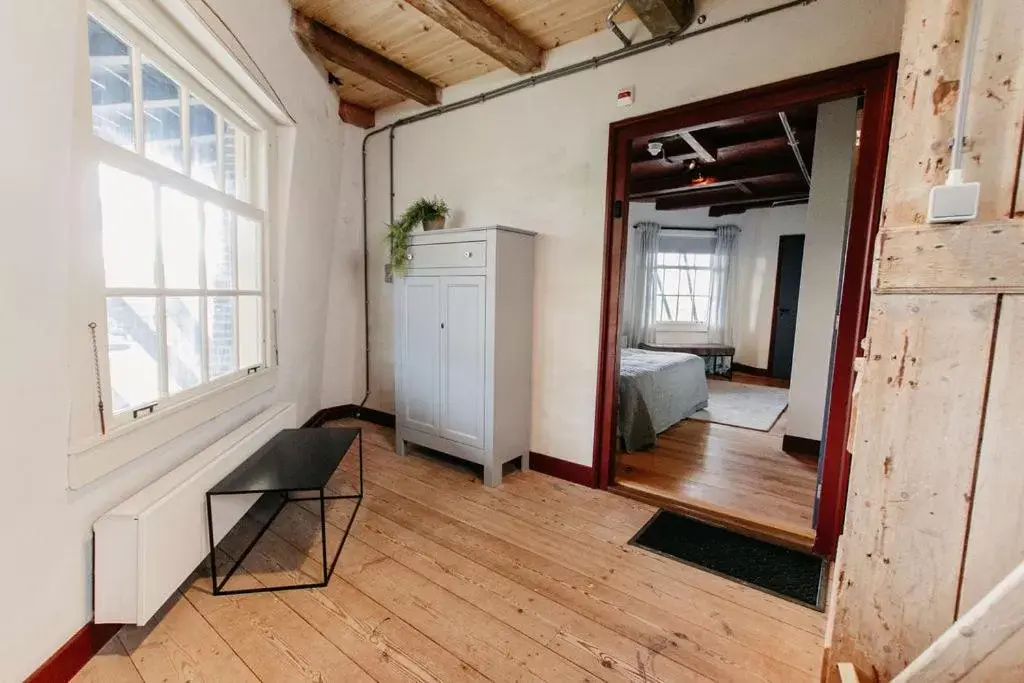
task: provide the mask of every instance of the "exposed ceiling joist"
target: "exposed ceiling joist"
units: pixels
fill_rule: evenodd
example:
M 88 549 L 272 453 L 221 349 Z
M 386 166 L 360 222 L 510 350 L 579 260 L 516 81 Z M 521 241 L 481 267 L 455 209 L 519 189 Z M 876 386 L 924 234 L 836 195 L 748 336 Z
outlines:
M 311 20 L 297 12 L 293 12 L 292 30 L 310 48 L 321 54 L 324 59 L 363 76 L 392 90 L 425 105 L 434 105 L 440 102 L 439 88 L 428 80 L 397 64 L 317 21 Z
M 345 100 L 341 100 L 339 104 L 339 116 L 343 122 L 348 123 L 366 129 L 374 128 L 375 122 L 375 112 Z
M 482 0 L 406 0 L 406 2 L 450 31 L 518 74 L 525 74 L 539 69 L 543 62 L 543 49 L 517 29 L 500 14 Z
M 710 166 L 698 172 L 707 175 L 703 181 L 695 179 L 697 171 L 685 170 L 681 172 L 634 180 L 630 183 L 630 198 L 637 199 L 655 197 L 659 195 L 675 194 L 702 188 L 729 185 L 734 185 L 738 182 L 746 182 L 777 178 L 799 178 L 795 170 L 789 167 L 793 164 L 787 157 L 755 162 L 725 166 Z
M 753 205 L 791 200 L 807 196 L 808 191 L 801 179 L 757 190 L 753 196 L 737 187 L 732 183 L 700 188 L 674 196 L 658 198 L 655 203 L 656 210 L 675 210 L 726 205 Z
M 749 210 L 761 208 L 770 208 L 779 205 L 791 206 L 789 205 L 806 204 L 809 200 L 809 194 L 784 196 L 747 202 L 716 205 L 709 208 L 709 216 L 713 218 L 744 213 Z

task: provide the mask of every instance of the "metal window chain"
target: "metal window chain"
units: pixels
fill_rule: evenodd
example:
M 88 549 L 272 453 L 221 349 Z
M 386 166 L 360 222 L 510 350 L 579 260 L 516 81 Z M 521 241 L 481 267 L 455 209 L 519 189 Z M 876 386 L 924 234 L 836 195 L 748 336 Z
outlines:
M 88 325 L 90 332 L 92 346 L 96 384 L 97 398 L 97 407 L 100 419 L 101 433 L 105 435 L 106 431 L 105 426 L 105 415 L 100 363 L 99 360 L 97 336 L 96 335 L 97 323 L 91 321 Z

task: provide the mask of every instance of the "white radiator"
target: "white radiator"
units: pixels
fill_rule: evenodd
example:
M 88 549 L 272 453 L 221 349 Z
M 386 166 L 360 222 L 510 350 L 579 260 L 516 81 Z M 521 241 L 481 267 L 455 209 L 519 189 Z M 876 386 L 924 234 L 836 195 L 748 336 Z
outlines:
M 297 426 L 295 404 L 277 404 L 267 409 L 102 516 L 94 525 L 95 539 L 95 623 L 145 624 L 209 553 L 206 492 L 281 430 Z M 219 541 L 259 498 L 260 494 L 214 497 L 215 540 Z

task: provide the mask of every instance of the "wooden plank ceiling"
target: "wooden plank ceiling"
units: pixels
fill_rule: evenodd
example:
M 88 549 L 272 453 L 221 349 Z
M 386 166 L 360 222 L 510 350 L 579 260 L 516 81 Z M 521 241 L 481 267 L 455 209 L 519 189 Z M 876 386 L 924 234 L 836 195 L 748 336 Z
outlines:
M 766 112 L 633 139 L 630 184 L 630 200 L 636 202 L 653 202 L 659 210 L 668 210 L 710 207 L 712 216 L 721 216 L 780 203 L 806 203 L 810 189 L 785 130 L 780 113 L 784 115 L 793 130 L 799 152 L 807 169 L 811 172 L 817 110 L 817 105 L 790 108 L 784 112 Z
M 291 0 L 300 24 L 295 31 L 341 82 L 336 85 L 343 102 L 370 111 L 396 104 L 413 95 L 392 83 L 385 85 L 367 76 L 364 58 L 355 66 L 361 73 L 337 63 L 337 52 L 332 55 L 308 34 L 320 25 L 405 69 L 410 77 L 416 76 L 442 88 L 472 79 L 508 65 L 521 74 L 533 70 L 542 52 L 604 30 L 606 16 L 615 2 L 608 0 Z M 619 22 L 636 17 L 627 4 L 616 17 Z M 458 29 L 458 35 L 444 25 Z

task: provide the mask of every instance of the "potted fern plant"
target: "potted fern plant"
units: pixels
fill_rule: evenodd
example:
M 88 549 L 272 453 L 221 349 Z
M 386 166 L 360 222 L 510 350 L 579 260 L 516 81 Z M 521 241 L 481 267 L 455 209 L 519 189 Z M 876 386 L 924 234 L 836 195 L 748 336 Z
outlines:
M 413 203 L 396 221 L 388 225 L 386 238 L 389 248 L 389 264 L 391 273 L 400 275 L 405 272 L 406 267 L 410 233 L 416 228 L 422 225 L 424 230 L 432 230 L 443 229 L 449 210 L 446 201 L 436 198 L 430 200 L 422 198 Z
M 444 229 L 446 219 L 449 214 L 449 208 L 444 200 L 436 197 L 432 199 L 421 198 L 412 204 L 403 215 L 403 219 L 410 221 L 413 225 L 422 224 L 424 231 Z

